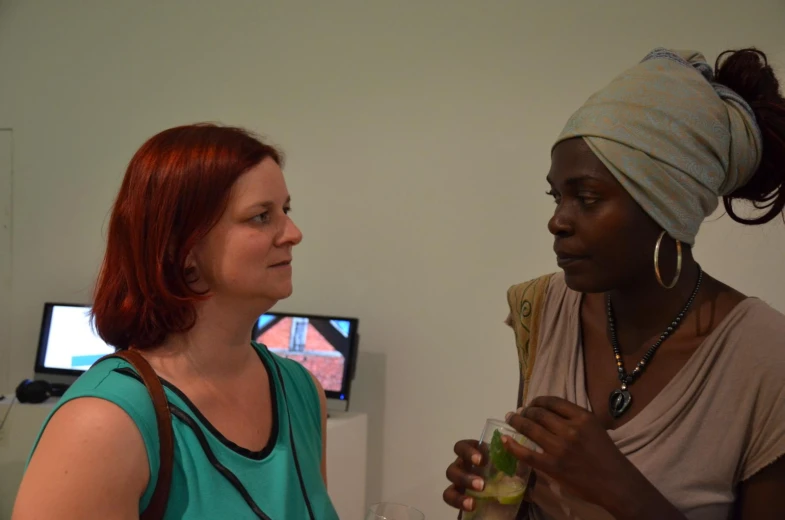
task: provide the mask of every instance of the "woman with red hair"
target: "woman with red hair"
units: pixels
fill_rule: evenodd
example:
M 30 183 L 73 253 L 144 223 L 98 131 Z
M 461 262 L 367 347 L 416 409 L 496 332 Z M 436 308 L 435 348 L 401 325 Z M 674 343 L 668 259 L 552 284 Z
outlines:
M 112 212 L 104 261 L 95 291 L 94 320 L 99 336 L 122 352 L 137 352 L 162 382 L 171 419 L 173 461 L 168 499 L 164 500 L 165 518 L 338 519 L 326 490 L 325 445 L 326 408 L 324 391 L 318 381 L 300 364 L 276 356 L 250 339 L 254 320 L 292 292 L 292 251 L 303 236 L 289 216 L 291 200 L 281 169 L 282 154 L 243 129 L 203 124 L 169 129 L 149 139 L 132 158 Z M 105 519 L 147 517 L 165 457 L 154 404 L 143 382 L 143 374 L 123 359 L 112 358 L 100 361 L 75 382 L 50 415 L 36 443 L 17 497 L 13 518 Z

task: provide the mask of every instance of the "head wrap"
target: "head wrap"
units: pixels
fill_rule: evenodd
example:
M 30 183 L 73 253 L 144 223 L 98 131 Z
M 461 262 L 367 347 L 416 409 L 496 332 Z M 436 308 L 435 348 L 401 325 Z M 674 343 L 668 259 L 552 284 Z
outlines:
M 603 89 L 593 95 L 570 118 L 556 144 L 568 138 L 582 137 L 591 149 L 648 215 L 673 238 L 692 245 L 702 221 L 716 209 L 720 196 L 729 194 L 748 182 L 759 166 L 762 152 L 762 137 L 752 109 L 740 96 L 727 87 L 713 82 L 714 75 L 711 67 L 700 52 L 654 49 L 642 62 L 622 73 Z

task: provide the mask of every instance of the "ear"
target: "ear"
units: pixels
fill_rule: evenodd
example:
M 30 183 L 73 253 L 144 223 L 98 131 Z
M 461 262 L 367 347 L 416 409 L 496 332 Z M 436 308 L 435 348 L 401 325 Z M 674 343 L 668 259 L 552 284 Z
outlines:
M 183 274 L 186 282 L 189 284 L 194 284 L 199 281 L 201 277 L 195 261 L 193 251 L 190 251 L 186 257 L 183 268 L 184 270 Z

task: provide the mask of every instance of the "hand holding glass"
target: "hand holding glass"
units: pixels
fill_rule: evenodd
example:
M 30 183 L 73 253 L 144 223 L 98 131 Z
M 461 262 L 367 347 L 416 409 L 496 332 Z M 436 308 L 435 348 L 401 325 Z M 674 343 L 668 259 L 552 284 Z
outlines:
M 486 487 L 481 491 L 467 490 L 466 493 L 474 498 L 475 506 L 473 511 L 464 513 L 463 520 L 515 520 L 522 502 L 531 471 L 531 468 L 520 462 L 503 447 L 501 436 L 505 435 L 528 448 L 536 450 L 536 445 L 505 422 L 500 420 L 488 419 L 482 434 L 479 448 L 483 455 L 484 465 L 472 470 L 483 478 Z

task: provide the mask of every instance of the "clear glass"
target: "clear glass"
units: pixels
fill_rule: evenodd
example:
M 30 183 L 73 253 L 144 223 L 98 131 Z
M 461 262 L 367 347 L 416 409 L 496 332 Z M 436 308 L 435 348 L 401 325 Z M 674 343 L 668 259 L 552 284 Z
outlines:
M 380 503 L 371 505 L 365 520 L 424 520 L 425 517 L 423 513 L 416 509 L 406 505 L 394 503 Z
M 488 418 L 480 440 L 480 448 L 485 462 L 483 466 L 471 468 L 473 472 L 484 478 L 485 486 L 482 491 L 466 490 L 466 494 L 475 498 L 475 511 L 464 513 L 463 518 L 467 520 L 515 520 L 522 503 L 531 471 L 531 468 L 515 459 L 501 444 L 501 435 L 506 435 L 533 451 L 538 449 L 537 445 L 521 434 L 504 421 Z

